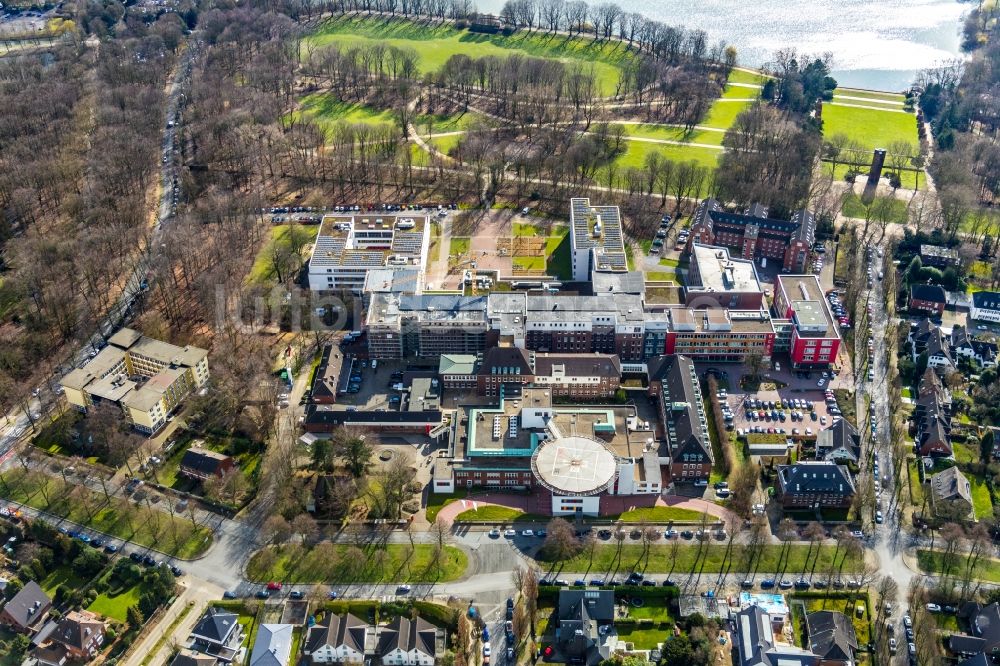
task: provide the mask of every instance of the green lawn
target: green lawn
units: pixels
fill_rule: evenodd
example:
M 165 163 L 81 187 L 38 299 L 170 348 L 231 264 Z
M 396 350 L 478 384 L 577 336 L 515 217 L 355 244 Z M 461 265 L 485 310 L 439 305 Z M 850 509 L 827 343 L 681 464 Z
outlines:
M 978 462 L 980 458 L 980 454 L 978 446 L 973 446 L 968 444 L 955 442 L 952 447 L 955 458 L 958 463 L 971 463 Z
M 1000 212 L 984 210 L 977 210 L 986 218 L 986 222 L 978 225 L 978 235 L 989 233 L 995 237 L 1000 234 Z M 960 224 L 960 230 L 967 233 L 972 233 L 977 224 L 976 216 L 971 212 L 965 216 Z
M 542 235 L 544 230 L 537 225 L 532 223 L 527 223 L 515 222 L 513 225 L 513 235 L 516 237 L 534 237 Z
M 86 584 L 88 580 L 76 574 L 69 565 L 65 565 L 59 567 L 48 573 L 46 577 L 37 583 L 49 596 L 53 596 L 55 591 L 59 586 L 63 586 L 70 590 L 79 588 Z
M 681 262 L 677 259 L 665 257 L 659 260 L 659 264 L 665 266 L 678 267 Z
M 732 83 L 745 83 L 762 85 L 769 77 L 760 72 L 753 72 L 735 69 L 729 73 L 728 81 Z
M 676 281 L 677 278 L 676 273 L 667 271 L 651 271 L 644 274 L 647 280 L 656 282 L 665 281 Z
M 546 263 L 545 257 L 539 256 L 513 256 L 513 267 L 515 270 L 530 271 L 545 271 Z
M 910 168 L 901 170 L 900 175 L 901 187 L 905 189 L 915 189 L 926 190 L 926 181 L 923 172 Z M 833 173 L 836 180 L 843 180 L 849 171 L 854 170 L 857 174 L 857 182 L 864 182 L 868 175 L 870 163 L 862 166 L 853 166 L 839 163 Z M 831 172 L 830 163 L 824 162 L 822 167 L 827 175 Z M 883 175 L 887 171 L 883 169 Z
M 920 481 L 919 470 L 918 465 L 921 464 L 918 459 L 909 459 L 906 464 L 912 503 L 917 506 L 921 505 L 923 501 L 923 487 Z
M 624 44 L 615 41 L 596 43 L 590 38 L 571 38 L 561 35 L 545 35 L 539 32 L 520 31 L 510 36 L 475 34 L 447 25 L 426 25 L 402 19 L 389 19 L 358 17 L 339 17 L 327 21 L 307 39 L 315 45 L 337 44 L 348 45 L 383 42 L 402 48 L 412 48 L 418 56 L 418 67 L 422 73 L 437 71 L 451 56 L 459 54 L 481 57 L 491 55 L 500 56 L 518 54 L 565 60 L 577 60 L 593 65 L 601 93 L 608 96 L 614 93 L 621 65 L 633 57 Z
M 943 552 L 935 550 L 917 549 L 917 556 L 918 566 L 926 573 L 942 573 L 944 568 L 943 563 Z M 995 583 L 1000 583 L 1000 560 L 983 558 L 974 575 L 974 579 Z M 959 554 L 955 559 L 955 563 L 951 568 L 950 575 L 963 576 L 966 565 L 966 561 L 963 555 Z
M 437 515 L 444 506 L 460 499 L 464 499 L 467 495 L 466 489 L 456 489 L 456 492 L 451 494 L 442 494 L 430 493 L 428 497 L 426 509 L 426 517 L 429 522 L 433 523 L 436 519 Z
M 583 573 L 631 569 L 652 573 L 688 573 L 695 570 L 705 573 L 716 573 L 724 569 L 725 565 L 742 566 L 745 559 L 739 548 L 732 549 L 730 562 L 724 562 L 727 545 L 718 543 L 705 544 L 683 543 L 674 557 L 671 546 L 661 543 L 650 546 L 647 560 L 642 545 L 628 544 L 622 546 L 620 559 L 617 558 L 618 544 L 600 544 L 595 547 L 592 561 L 588 552 L 584 552 L 564 565 L 564 570 Z M 831 559 L 836 551 L 834 546 L 813 547 L 810 558 L 808 545 L 791 545 L 782 565 L 779 559 L 783 546 L 779 545 L 765 545 L 755 560 L 755 571 L 759 573 L 775 573 L 782 571 L 793 573 L 811 570 L 815 559 L 817 573 L 822 574 L 829 570 Z M 854 571 L 860 567 L 860 559 L 848 559 L 843 571 Z M 843 556 L 842 551 L 838 556 L 837 566 Z
M 461 140 L 463 135 L 459 134 L 446 136 L 434 137 L 428 141 L 429 145 L 433 146 L 435 150 L 446 155 L 450 155 L 453 149 L 458 145 Z
M 3 480 L 0 489 L 4 497 L 62 517 L 104 533 L 145 546 L 154 547 L 163 552 L 185 559 L 196 557 L 208 549 L 212 542 L 212 531 L 202 526 L 194 527 L 189 519 L 173 517 L 162 511 L 138 506 L 116 497 L 109 504 L 102 494 L 85 491 L 86 503 L 77 497 L 70 498 L 70 492 L 79 486 L 65 483 L 62 479 L 25 471 L 21 468 L 13 468 L 2 475 Z
M 140 583 L 123 590 L 115 589 L 99 594 L 92 604 L 88 608 L 88 610 L 123 622 L 127 622 L 127 609 L 132 606 L 137 605 L 141 594 Z
M 260 550 L 251 557 L 246 570 L 248 579 L 260 582 L 275 580 L 290 583 L 334 582 L 338 583 L 361 582 L 438 582 L 454 580 L 462 576 L 467 569 L 467 556 L 461 549 L 447 545 L 438 564 L 433 563 L 434 546 L 427 544 L 415 544 L 411 553 L 409 544 L 388 544 L 385 548 L 369 547 L 363 551 L 347 545 L 333 545 L 327 543 L 311 549 L 298 545 L 289 545 L 271 548 L 277 554 L 272 566 L 264 569 Z
M 471 111 L 449 114 L 420 114 L 413 118 L 412 122 L 421 135 L 443 133 L 466 130 L 478 121 L 485 120 L 484 116 Z
M 641 169 L 645 168 L 646 155 L 653 152 L 658 153 L 662 157 L 677 162 L 694 161 L 700 165 L 713 169 L 717 167 L 723 151 L 714 149 L 692 146 L 661 144 L 657 144 L 635 141 L 628 141 L 625 150 L 614 160 L 620 176 L 622 170 L 632 167 Z M 596 179 L 599 184 L 605 184 L 607 169 L 601 169 Z
M 545 269 L 547 274 L 562 280 L 568 280 L 572 278 L 571 252 L 571 245 L 568 233 L 565 233 L 561 236 L 557 236 L 549 237 L 546 247 L 547 256 Z
M 276 225 L 271 227 L 268 239 L 256 256 L 248 278 L 249 283 L 256 284 L 266 284 L 277 279 L 277 274 L 274 257 L 276 252 L 281 252 L 284 246 L 289 249 L 297 247 L 301 250 L 308 244 L 313 242 L 318 234 L 319 226 L 287 225 Z M 301 260 L 305 262 L 305 257 Z
M 905 141 L 911 144 L 916 151 L 919 144 L 915 114 L 840 106 L 833 104 L 824 104 L 822 114 L 824 135 L 828 137 L 838 133 L 843 133 L 858 143 L 866 150 L 872 150 L 876 148 L 885 148 L 894 141 Z
M 393 125 L 397 123 L 392 111 L 388 109 L 379 109 L 365 105 L 347 102 L 338 99 L 334 93 L 312 93 L 302 98 L 300 102 L 300 109 L 296 112 L 314 118 L 324 130 L 328 141 L 332 138 L 331 131 L 337 123 L 383 125 Z M 435 131 L 446 131 L 438 129 L 435 127 Z
M 490 505 L 464 511 L 456 516 L 455 522 L 492 521 L 490 522 L 509 522 L 515 520 L 525 514 L 521 510 L 503 506 Z
M 748 108 L 753 103 L 749 102 L 734 102 L 716 101 L 712 106 L 706 118 L 697 124 L 702 126 L 718 128 L 724 130 L 729 128 L 734 122 L 739 113 Z
M 618 638 L 623 641 L 632 643 L 634 649 L 639 650 L 656 649 L 666 640 L 672 627 L 668 625 L 622 624 L 616 627 Z
M 657 506 L 634 509 L 621 514 L 620 520 L 627 523 L 638 523 L 642 522 L 655 523 L 667 523 L 675 521 L 681 521 L 696 522 L 701 521 L 704 514 L 698 511 L 676 507 Z M 709 522 L 714 522 L 713 518 L 709 516 Z
M 844 198 L 842 210 L 842 214 L 847 217 L 864 219 L 866 215 L 866 208 L 864 204 L 858 196 L 854 194 L 849 194 Z M 893 199 L 890 204 L 889 215 L 889 221 L 894 223 L 905 224 L 908 218 L 906 202 L 898 199 Z
M 971 487 L 971 491 L 975 513 L 976 520 L 986 520 L 993 517 L 994 511 L 991 497 L 989 489 L 985 482 L 982 478 L 967 474 Z
M 471 238 L 467 237 L 452 237 L 450 241 L 449 254 L 457 256 L 468 253 L 469 251 Z
M 724 99 L 747 99 L 759 97 L 761 89 L 757 89 L 740 86 L 736 86 L 726 85 L 721 96 Z
M 682 127 L 678 127 L 655 124 L 641 124 L 637 125 L 624 125 L 625 133 L 631 137 L 635 137 L 691 143 L 707 144 L 721 146 L 724 136 L 724 132 L 707 130 L 693 130 L 689 132 Z
M 846 96 L 869 99 L 876 101 L 905 102 L 905 95 L 899 93 L 875 91 L 839 87 L 833 91 L 835 100 L 839 96 Z

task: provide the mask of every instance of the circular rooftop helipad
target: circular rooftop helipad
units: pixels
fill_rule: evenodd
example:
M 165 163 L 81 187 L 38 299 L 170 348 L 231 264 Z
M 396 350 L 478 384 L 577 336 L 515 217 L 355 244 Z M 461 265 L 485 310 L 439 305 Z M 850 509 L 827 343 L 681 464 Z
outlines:
M 543 442 L 535 451 L 532 457 L 532 468 L 535 475 L 544 486 L 556 493 L 570 495 L 591 495 L 596 494 L 608 488 L 614 479 L 617 468 L 616 458 L 603 443 L 590 438 L 579 436 L 569 436 Z

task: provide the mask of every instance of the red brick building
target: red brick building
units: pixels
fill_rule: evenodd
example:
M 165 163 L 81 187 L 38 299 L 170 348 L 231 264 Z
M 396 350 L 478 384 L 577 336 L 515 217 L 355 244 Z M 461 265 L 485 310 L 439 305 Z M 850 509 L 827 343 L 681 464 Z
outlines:
M 818 279 L 815 275 L 778 275 L 776 284 L 773 307 L 776 316 L 791 321 L 791 338 L 788 343 L 789 353 L 794 367 L 824 367 L 835 363 L 841 342 L 838 324 L 829 308 Z
M 734 249 L 737 255 L 745 259 L 760 259 L 765 258 L 776 261 L 788 272 L 805 273 L 815 239 L 815 219 L 809 211 L 801 210 L 795 213 L 790 221 L 770 218 L 766 207 L 756 203 L 743 214 L 726 212 L 716 199 L 706 199 L 698 207 L 691 226 L 688 250 L 694 242 L 704 245 L 721 245 Z
M 664 426 L 670 454 L 670 473 L 674 482 L 689 483 L 709 479 L 714 461 L 701 392 L 694 365 L 689 358 L 679 355 L 667 355 L 650 361 L 648 366 L 649 394 L 655 397 L 661 422 Z
M 916 284 L 911 286 L 909 301 L 909 308 L 912 310 L 935 314 L 939 316 L 943 314 L 947 301 L 945 290 L 941 287 L 936 285 L 930 285 Z

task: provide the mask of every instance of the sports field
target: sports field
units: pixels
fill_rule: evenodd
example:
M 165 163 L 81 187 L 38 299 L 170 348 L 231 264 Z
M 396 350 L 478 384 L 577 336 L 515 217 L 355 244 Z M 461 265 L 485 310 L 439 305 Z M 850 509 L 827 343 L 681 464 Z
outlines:
M 308 40 L 316 45 L 333 44 L 345 45 L 384 42 L 398 47 L 414 49 L 419 57 L 418 65 L 422 73 L 437 71 L 452 55 L 463 54 L 476 56 L 521 54 L 567 61 L 576 60 L 593 66 L 602 94 L 610 95 L 614 94 L 621 63 L 632 57 L 623 44 L 615 41 L 597 43 L 589 39 L 522 31 L 510 36 L 475 34 L 447 25 L 430 25 L 403 19 L 380 19 L 360 17 L 338 17 L 325 22 Z

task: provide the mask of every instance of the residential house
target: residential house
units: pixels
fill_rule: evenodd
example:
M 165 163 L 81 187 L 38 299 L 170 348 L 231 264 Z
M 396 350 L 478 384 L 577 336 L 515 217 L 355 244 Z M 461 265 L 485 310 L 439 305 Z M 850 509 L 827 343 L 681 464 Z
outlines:
M 438 629 L 421 618 L 414 620 L 398 616 L 388 625 L 379 630 L 377 644 L 377 652 L 385 666 L 433 666 L 437 655 Z
M 820 431 L 817 436 L 816 445 L 817 458 L 827 461 L 835 461 L 839 463 L 851 462 L 856 463 L 861 459 L 861 438 L 856 429 L 845 419 L 841 418 L 829 427 Z
M 921 259 L 922 265 L 943 269 L 949 266 L 957 266 L 959 262 L 959 255 L 957 250 L 942 246 L 927 244 L 921 244 L 919 252 Z
M 313 663 L 363 663 L 365 655 L 371 650 L 367 647 L 369 637 L 374 635 L 373 628 L 366 622 L 351 614 L 340 615 L 328 613 L 321 621 L 309 629 L 304 648 L 304 654 L 310 657 Z
M 1000 323 L 1000 292 L 986 291 L 972 293 L 972 304 L 969 315 L 972 320 L 996 323 Z
M 235 468 L 235 460 L 230 456 L 207 449 L 193 446 L 184 453 L 180 464 L 179 473 L 191 479 L 203 480 L 211 478 L 221 478 Z
M 48 638 L 63 646 L 68 657 L 75 660 L 87 660 L 94 657 L 100 650 L 105 638 L 105 623 L 97 614 L 84 610 L 82 611 L 70 611 L 59 621 L 55 629 Z
M 735 618 L 736 637 L 734 641 L 739 655 L 739 662 L 733 666 L 817 666 L 818 657 L 811 652 L 780 641 L 781 633 L 776 633 L 769 614 L 758 605 L 752 604 L 741 610 Z
M 927 367 L 933 368 L 938 372 L 943 374 L 946 370 L 953 370 L 955 367 L 955 363 L 951 354 L 950 349 L 949 341 L 939 329 L 935 329 L 929 337 L 927 341 L 925 352 L 927 356 Z
M 169 666 L 216 666 L 217 661 L 213 656 L 202 654 L 187 649 L 183 649 L 174 657 Z
M 51 600 L 35 581 L 30 581 L 0 609 L 0 624 L 20 633 L 28 634 L 33 632 L 39 627 L 51 607 Z
M 928 368 L 919 381 L 917 386 L 918 392 L 918 396 L 923 396 L 933 392 L 939 399 L 939 403 L 946 412 L 950 414 L 951 406 L 951 396 L 950 392 L 943 384 L 939 376 L 932 369 Z
M 558 602 L 558 627 L 556 631 L 556 646 L 558 661 L 569 664 L 583 664 L 587 666 L 594 666 L 610 656 L 614 635 L 609 629 L 614 620 L 615 603 L 613 590 L 560 590 Z
M 994 666 L 991 660 L 984 652 L 979 652 L 974 655 L 958 663 L 958 666 Z
M 807 632 L 810 650 L 817 656 L 819 661 L 816 666 L 853 666 L 855 662 L 855 655 L 859 648 L 854 626 L 850 618 L 838 611 L 817 611 L 806 615 Z
M 238 621 L 238 615 L 217 607 L 209 607 L 196 624 L 189 637 L 189 648 L 195 651 L 216 657 L 221 661 L 226 662 L 232 661 L 239 649 L 243 639 L 242 628 Z
M 846 466 L 824 461 L 805 461 L 790 465 L 782 465 L 777 467 L 778 489 L 784 509 L 833 508 L 849 508 L 855 493 L 854 483 Z
M 912 322 L 909 337 L 913 347 L 913 359 L 915 360 L 919 354 L 926 349 L 928 340 L 930 336 L 935 330 L 939 330 L 939 327 L 928 318 L 925 317 L 914 324 Z
M 261 624 L 258 629 L 249 661 L 249 666 L 290 666 L 291 648 L 293 637 L 293 624 Z
M 29 653 L 31 658 L 35 660 L 36 666 L 65 666 L 69 660 L 66 649 L 64 646 L 56 642 L 52 642 L 45 645 L 35 647 Z
M 924 420 L 918 427 L 918 432 L 915 442 L 916 449 L 921 456 L 946 457 L 953 455 L 949 434 L 950 430 L 945 419 L 940 415 L 931 413 L 925 416 Z
M 665 429 L 664 435 L 667 441 L 670 454 L 670 473 L 674 482 L 689 483 L 707 479 L 711 473 L 714 460 L 708 430 L 708 422 L 694 364 L 688 357 L 680 355 L 668 355 L 652 359 L 647 366 L 650 394 L 655 396 L 661 422 Z
M 946 291 L 941 287 L 937 285 L 921 284 L 915 284 L 911 286 L 909 297 L 909 306 L 910 310 L 931 313 L 936 316 L 940 316 L 943 314 L 947 301 Z
M 968 334 L 966 327 L 959 325 L 955 325 L 952 330 L 950 342 L 950 348 L 953 358 L 963 357 L 974 361 L 983 368 L 996 367 L 997 363 L 997 344 L 977 339 Z
M 970 483 L 963 473 L 956 467 L 951 467 L 930 476 L 931 503 L 935 516 L 948 520 L 967 519 L 975 520 L 974 507 Z
M 1000 604 L 992 603 L 967 616 L 970 628 L 970 635 L 956 634 L 949 637 L 949 650 L 964 655 L 970 655 L 983 654 L 991 656 L 1000 654 Z
M 323 349 L 320 363 L 314 376 L 310 390 L 310 401 L 317 404 L 333 404 L 337 402 L 338 384 L 340 373 L 339 366 L 345 365 L 333 362 L 340 353 L 334 351 L 334 345 L 326 345 Z

